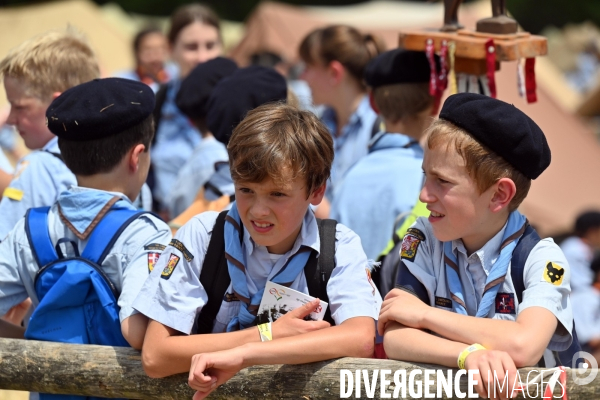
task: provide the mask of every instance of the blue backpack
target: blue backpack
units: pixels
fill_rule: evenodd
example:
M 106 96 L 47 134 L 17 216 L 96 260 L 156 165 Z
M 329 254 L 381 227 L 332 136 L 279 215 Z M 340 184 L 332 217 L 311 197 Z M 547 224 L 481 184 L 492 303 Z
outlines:
M 122 335 L 117 300 L 119 294 L 114 285 L 102 269 L 101 265 L 118 238 L 127 226 L 145 212 L 115 207 L 105 215 L 91 233 L 88 243 L 81 254 L 75 242 L 66 238 L 60 239 L 54 248 L 51 241 L 48 228 L 48 217 L 49 207 L 31 208 L 26 215 L 25 230 L 35 259 L 39 267 L 34 282 L 34 287 L 40 303 L 33 313 L 25 334 L 27 339 L 68 343 L 130 347 L 128 343 Z M 55 400 L 96 399 L 98 398 L 64 395 L 40 394 L 40 400 Z M 65 257 L 60 247 L 62 243 L 72 245 L 75 253 L 75 257 Z

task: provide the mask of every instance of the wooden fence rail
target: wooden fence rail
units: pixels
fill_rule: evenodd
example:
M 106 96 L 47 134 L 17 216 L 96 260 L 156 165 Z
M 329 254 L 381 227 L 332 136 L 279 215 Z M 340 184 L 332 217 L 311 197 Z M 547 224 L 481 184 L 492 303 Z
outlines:
M 62 394 L 72 394 L 112 398 L 147 399 L 192 399 L 193 392 L 187 385 L 187 374 L 181 374 L 161 379 L 149 379 L 142 370 L 140 353 L 130 348 L 67 344 L 22 340 L 0 339 L 0 389 L 17 390 Z M 389 360 L 345 358 L 325 362 L 297 365 L 256 366 L 243 370 L 211 395 L 212 399 L 246 398 L 251 399 L 340 399 L 340 370 L 350 370 L 355 377 L 355 370 L 389 370 L 393 373 L 386 378 L 392 381 L 387 387 L 390 394 L 394 391 L 393 375 L 396 370 L 406 370 L 407 378 L 411 370 L 443 369 L 446 374 L 447 368 L 437 366 L 419 365 Z M 588 385 L 582 386 L 574 384 L 569 370 L 567 387 L 570 400 L 600 399 L 600 387 L 598 378 Z M 532 389 L 526 398 L 542 398 L 542 391 Z M 380 380 L 377 380 L 373 398 L 380 398 Z M 462 392 L 467 393 L 467 379 L 463 376 L 460 387 Z M 524 381 L 531 368 L 520 369 L 520 375 Z M 436 375 L 433 375 L 432 393 L 436 393 Z M 360 398 L 368 398 L 363 384 Z M 554 393 L 558 396 L 560 389 L 558 385 Z M 357 398 L 354 391 L 350 398 Z

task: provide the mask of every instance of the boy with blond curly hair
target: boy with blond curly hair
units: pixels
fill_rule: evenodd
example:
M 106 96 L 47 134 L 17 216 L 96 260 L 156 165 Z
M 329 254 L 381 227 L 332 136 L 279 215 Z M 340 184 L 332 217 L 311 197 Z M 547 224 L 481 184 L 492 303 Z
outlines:
M 423 164 L 426 181 L 419 197 L 430 212 L 429 219 L 420 217 L 403 238 L 400 269 L 396 286 L 385 298 L 377 327 L 384 336 L 384 347 L 389 358 L 428 363 L 478 370 L 480 375 L 477 391 L 483 397 L 514 397 L 516 367 L 540 365 L 551 367 L 561 362 L 555 354 L 577 346 L 570 300 L 570 269 L 562 252 L 552 239 L 540 239 L 517 208 L 527 195 L 531 184 L 550 164 L 550 150 L 542 131 L 529 117 L 512 105 L 482 95 L 462 93 L 448 97 L 438 118 L 429 129 Z M 492 393 L 494 371 L 500 382 L 509 379 L 501 394 L 497 387 Z

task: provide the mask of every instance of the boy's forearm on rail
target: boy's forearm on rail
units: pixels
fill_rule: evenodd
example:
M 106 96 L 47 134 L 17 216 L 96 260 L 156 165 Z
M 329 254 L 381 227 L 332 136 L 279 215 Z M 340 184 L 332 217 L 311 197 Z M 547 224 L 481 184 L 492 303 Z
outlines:
M 386 327 L 384 338 L 384 348 L 386 353 L 389 358 L 405 361 L 427 363 L 443 365 L 449 367 L 456 367 L 459 354 L 463 350 L 468 346 L 468 344 L 454 341 L 439 337 L 418 329 L 406 327 L 396 322 L 389 322 Z

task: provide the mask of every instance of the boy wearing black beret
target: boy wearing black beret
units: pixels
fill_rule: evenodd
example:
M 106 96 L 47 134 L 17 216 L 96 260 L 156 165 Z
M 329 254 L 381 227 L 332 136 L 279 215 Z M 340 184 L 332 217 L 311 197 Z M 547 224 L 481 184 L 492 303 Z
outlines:
M 46 114 L 48 128 L 57 138 L 63 160 L 77 178 L 77 184 L 62 192 L 49 210 L 33 209 L 29 211 L 44 213 L 39 225 L 32 226 L 29 214 L 20 220 L 0 246 L 0 315 L 26 298 L 31 297 L 34 309 L 33 325 L 36 307 L 40 304 L 38 271 L 47 264 L 39 249 L 55 248 L 59 258 L 83 257 L 98 227 L 102 226 L 105 218 L 118 210 L 137 210 L 132 201 L 138 196 L 147 176 L 150 160 L 149 148 L 155 130 L 151 113 L 155 103 L 154 94 L 149 86 L 139 82 L 117 78 L 94 80 L 66 90 L 49 105 Z M 141 348 L 148 319 L 135 311 L 131 304 L 162 251 L 172 238 L 167 224 L 151 214 L 136 214 L 137 218 L 129 223 L 106 247 L 102 261 L 98 261 L 103 273 L 113 286 L 117 298 L 119 320 L 123 337 L 132 347 Z M 94 335 L 103 335 L 101 326 L 93 326 Z M 62 341 L 71 341 L 69 337 L 56 337 Z M 4 330 L 0 335 L 12 333 Z
M 331 208 L 331 217 L 349 227 L 360 236 L 364 251 L 370 259 L 376 259 L 387 243 L 394 228 L 394 222 L 399 215 L 411 211 L 417 200 L 422 181 L 421 165 L 423 157 L 423 150 L 419 143 L 424 132 L 431 123 L 434 110 L 434 97 L 429 94 L 430 67 L 424 52 L 396 49 L 381 54 L 370 61 L 366 68 L 364 78 L 371 89 L 370 96 L 371 106 L 382 118 L 386 129 L 374 137 L 369 144 L 369 154 L 357 162 L 349 171 L 337 189 Z
M 206 124 L 210 94 L 218 82 L 234 73 L 238 69 L 235 61 L 222 57 L 218 57 L 197 65 L 183 81 L 176 97 L 176 105 L 192 122 L 198 129 L 203 139 L 178 173 L 175 183 L 166 197 L 166 204 L 171 218 L 175 218 L 187 209 L 193 202 L 202 187 L 214 172 L 216 163 L 228 161 L 227 151 L 225 145 L 215 139 Z
M 541 240 L 517 208 L 527 195 L 531 182 L 550 164 L 550 151 L 543 132 L 529 117 L 512 105 L 482 95 L 462 93 L 451 96 L 446 100 L 438 120 L 429 128 L 423 163 L 425 182 L 420 197 L 431 213 L 428 219 L 422 217 L 409 229 L 402 242 L 400 270 L 396 287 L 387 296 L 381 310 L 378 329 L 384 335 L 384 345 L 387 355 L 392 358 L 479 370 L 477 391 L 483 397 L 498 397 L 493 378 L 495 372 L 501 383 L 507 375 L 508 383 L 502 391 L 502 398 L 514 396 L 513 389 L 518 387 L 515 368 L 537 365 L 552 367 L 558 363 L 552 352 L 568 352 L 576 342 L 570 298 L 570 270 L 562 251 L 550 238 Z

